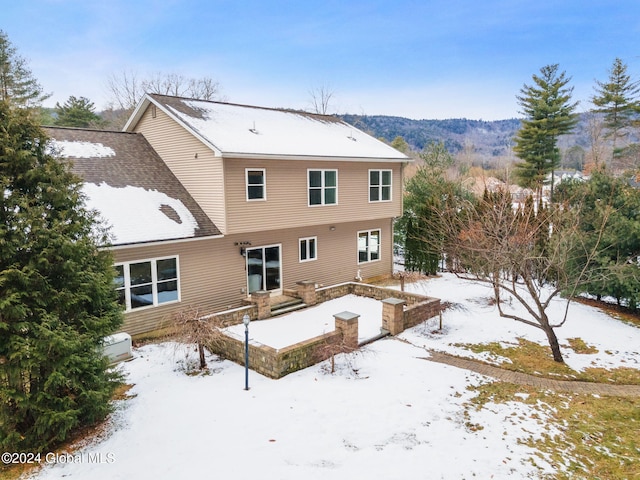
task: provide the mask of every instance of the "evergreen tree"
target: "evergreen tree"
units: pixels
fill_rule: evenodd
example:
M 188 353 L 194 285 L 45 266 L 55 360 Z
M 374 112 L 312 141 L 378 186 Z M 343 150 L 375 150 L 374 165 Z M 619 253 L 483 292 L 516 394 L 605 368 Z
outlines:
M 445 172 L 453 163 L 453 158 L 442 143 L 430 143 L 420 155 L 424 163 L 407 183 L 404 201 L 404 213 L 397 225 L 397 230 L 404 238 L 405 269 L 409 271 L 416 271 L 428 274 L 436 274 L 440 260 L 443 256 L 443 251 L 439 241 L 440 236 L 437 210 L 447 203 L 455 202 L 458 198 L 467 197 L 459 185 L 446 179 Z
M 0 100 L 0 448 L 5 451 L 42 451 L 64 440 L 74 428 L 100 420 L 108 413 L 110 396 L 114 386 L 113 375 L 106 370 L 106 360 L 101 353 L 102 338 L 114 332 L 123 319 L 113 286 L 114 272 L 110 253 L 97 247 L 106 241 L 105 232 L 100 233 L 95 214 L 85 209 L 81 192 L 81 180 L 70 172 L 69 166 L 49 155 L 45 133 L 36 125 L 28 109 L 18 108 Z
M 609 77 L 607 82 L 596 81 L 596 94 L 590 99 L 595 106 L 593 111 L 604 114 L 604 124 L 607 131 L 607 137 L 612 139 L 613 145 L 613 158 L 620 153 L 618 146 L 618 140 L 623 138 L 628 132 L 628 128 L 632 126 L 635 114 L 638 108 L 638 101 L 637 97 L 640 92 L 640 86 L 638 82 L 631 82 L 631 78 L 627 73 L 627 66 L 620 58 L 616 58 L 609 72 Z
M 16 49 L 9 40 L 5 32 L 0 29 L 0 101 L 7 101 L 14 105 L 21 107 L 29 107 L 38 106 L 40 103 L 48 98 L 51 94 L 44 94 L 41 86 L 33 76 L 29 68 L 25 59 L 18 55 Z
M 571 103 L 572 87 L 566 87 L 571 79 L 565 76 L 565 72 L 558 73 L 558 64 L 541 67 L 540 75 L 532 75 L 534 85 L 524 85 L 517 99 L 522 109 L 521 113 L 525 116 L 521 128 L 516 135 L 514 151 L 523 162 L 516 165 L 516 173 L 520 185 L 536 190 L 540 199 L 542 191 L 542 186 L 546 176 L 559 166 L 561 157 L 557 146 L 558 136 L 570 133 L 577 122 L 577 117 L 574 113 L 577 103 Z
M 71 95 L 68 100 L 62 105 L 57 102 L 55 108 L 56 118 L 53 124 L 60 126 L 87 128 L 97 127 L 101 126 L 103 122 L 100 116 L 96 114 L 94 104 L 88 99 L 84 97 L 77 98 Z
M 391 141 L 391 146 L 397 150 L 403 153 L 408 155 L 410 152 L 410 147 L 406 141 L 402 136 L 396 136 L 392 142 Z
M 640 191 L 632 187 L 623 178 L 615 178 L 606 172 L 594 172 L 589 182 L 575 181 L 562 182 L 558 189 L 558 199 L 573 207 L 580 206 L 581 210 L 580 224 L 581 240 L 591 250 L 596 243 L 601 244 L 593 261 L 589 266 L 588 279 L 581 287 L 580 291 L 594 295 L 599 298 L 608 296 L 616 299 L 619 304 L 625 304 L 635 310 L 640 302 L 640 266 L 637 261 L 640 256 Z M 585 258 L 577 258 L 578 265 L 573 269 L 579 271 L 585 262 Z M 599 227 L 606 224 L 606 229 L 601 233 Z

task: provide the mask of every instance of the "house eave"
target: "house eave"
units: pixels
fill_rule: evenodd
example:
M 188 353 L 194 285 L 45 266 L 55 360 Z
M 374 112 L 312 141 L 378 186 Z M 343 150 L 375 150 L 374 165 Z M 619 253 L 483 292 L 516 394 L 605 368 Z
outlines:
M 311 155 L 258 154 L 254 153 L 234 152 L 222 152 L 221 157 L 224 159 L 238 159 L 261 160 L 280 160 L 303 161 L 346 162 L 375 163 L 393 163 L 404 164 L 414 160 L 408 157 L 404 159 L 400 158 L 370 157 L 329 156 Z
M 139 242 L 132 242 L 100 247 L 101 250 L 105 250 L 114 251 L 133 248 L 141 248 L 162 245 L 167 245 L 191 242 L 224 238 L 224 235 L 213 235 L 194 237 L 163 240 L 158 240 Z

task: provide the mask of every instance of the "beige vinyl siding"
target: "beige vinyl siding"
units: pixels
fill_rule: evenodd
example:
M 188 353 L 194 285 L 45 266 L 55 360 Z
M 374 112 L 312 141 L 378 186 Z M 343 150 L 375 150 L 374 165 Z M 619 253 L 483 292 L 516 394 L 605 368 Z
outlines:
M 402 215 L 402 188 L 401 165 L 397 163 L 309 161 L 291 160 L 259 160 L 225 159 L 226 203 L 228 208 L 227 219 L 227 232 L 232 234 L 260 230 L 275 230 L 297 226 L 309 226 L 322 224 L 350 222 L 354 219 L 363 220 L 388 218 Z M 338 171 L 338 205 L 308 206 L 308 169 L 319 170 L 334 169 Z M 369 202 L 369 169 L 392 169 L 392 202 Z M 266 202 L 247 202 L 246 197 L 245 168 L 264 168 L 266 172 Z
M 283 248 L 283 281 L 285 288 L 294 288 L 297 281 L 308 280 L 324 285 L 328 285 L 350 281 L 354 281 L 359 272 L 363 280 L 374 277 L 391 274 L 393 269 L 391 219 L 314 226 L 309 228 L 293 229 L 281 232 Z M 357 235 L 360 230 L 381 229 L 381 257 L 378 261 L 358 265 Z M 317 259 L 309 262 L 299 262 L 298 238 L 317 236 Z M 335 226 L 335 230 L 330 229 Z
M 198 307 L 205 314 L 240 306 L 244 295 L 241 290 L 245 288 L 244 269 L 244 260 L 238 253 L 235 247 L 222 239 L 205 239 L 200 240 L 153 246 L 136 247 L 114 250 L 115 263 L 153 259 L 151 258 L 178 256 L 179 260 L 179 283 L 181 302 L 138 309 L 125 313 L 125 320 L 122 330 L 135 335 L 161 328 L 163 323 L 170 321 L 175 312 L 188 306 Z
M 189 133 L 161 110 L 156 108 L 155 119 L 151 113 L 153 108 L 149 106 L 134 129 L 143 134 L 167 165 L 220 230 L 224 233 L 226 222 L 224 204 L 224 176 L 222 159 L 215 156 L 213 151 L 206 145 Z
M 327 285 L 354 280 L 359 270 L 363 279 L 392 273 L 392 247 L 391 218 L 372 221 L 365 221 L 340 224 L 330 224 L 293 228 L 282 230 L 270 230 L 231 236 L 226 239 L 226 243 L 251 242 L 250 248 L 272 245 L 281 245 L 282 272 L 281 274 L 283 288 L 295 288 L 297 281 L 308 280 Z M 381 229 L 381 260 L 358 265 L 357 231 Z M 317 237 L 317 259 L 312 261 L 299 262 L 299 238 Z M 238 246 L 232 255 L 240 256 L 240 247 Z
M 323 285 L 330 285 L 354 280 L 358 274 L 364 279 L 392 273 L 392 247 L 391 218 L 369 221 L 364 221 L 340 224 L 329 224 L 235 235 L 230 237 L 118 249 L 114 250 L 114 263 L 131 262 L 177 256 L 179 260 L 179 274 L 180 302 L 138 309 L 125 313 L 125 321 L 122 330 L 135 336 L 158 329 L 170 321 L 175 313 L 189 306 L 198 307 L 203 315 L 241 306 L 247 296 L 246 259 L 240 253 L 238 242 L 251 242 L 250 248 L 277 244 L 281 246 L 281 278 L 283 288 L 295 288 L 297 281 L 310 280 Z M 381 229 L 381 260 L 358 265 L 357 231 Z M 317 236 L 317 260 L 299 263 L 298 241 L 301 237 Z

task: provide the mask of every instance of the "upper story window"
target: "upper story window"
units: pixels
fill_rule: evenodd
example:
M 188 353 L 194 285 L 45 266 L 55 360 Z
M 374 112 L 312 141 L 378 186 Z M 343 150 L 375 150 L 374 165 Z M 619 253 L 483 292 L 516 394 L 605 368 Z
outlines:
M 299 261 L 304 262 L 316 260 L 317 256 L 317 237 L 309 237 L 305 238 L 299 238 Z
M 392 170 L 369 170 L 369 202 L 391 201 L 392 195 Z
M 127 311 L 145 307 L 156 306 L 161 304 L 179 301 L 179 289 L 178 260 L 176 256 L 169 258 L 162 258 L 143 261 L 129 262 L 115 265 L 116 272 L 115 283 L 120 302 Z
M 308 198 L 309 206 L 320 205 L 330 205 L 337 204 L 337 188 L 338 174 L 337 170 L 314 170 L 308 169 Z
M 368 231 L 364 231 L 358 232 L 358 263 L 362 263 L 380 260 L 380 230 L 370 230 Z
M 247 192 L 246 190 L 247 201 L 258 200 L 266 200 L 266 174 L 265 169 L 246 169 L 246 180 Z

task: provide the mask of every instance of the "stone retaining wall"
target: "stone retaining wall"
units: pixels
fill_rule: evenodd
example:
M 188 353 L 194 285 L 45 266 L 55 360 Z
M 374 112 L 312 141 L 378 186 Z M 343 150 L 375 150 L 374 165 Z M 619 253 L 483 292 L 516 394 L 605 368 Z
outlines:
M 346 328 L 339 324 L 340 320 L 336 319 L 336 330 L 280 349 L 276 349 L 266 345 L 258 345 L 249 343 L 249 368 L 270 378 L 278 379 L 286 375 L 318 363 L 328 358 L 333 354 L 350 349 L 357 349 L 357 315 L 355 315 L 355 345 L 348 345 L 349 337 L 353 338 L 351 325 Z M 245 363 L 245 341 L 227 336 L 222 336 L 211 348 L 213 352 L 242 365 Z
M 245 306 L 220 312 L 202 317 L 204 319 L 216 319 L 216 324 L 222 327 L 226 327 L 243 323 L 243 318 L 245 314 L 248 314 L 251 319 L 256 319 L 258 315 L 258 309 L 255 304 Z
M 270 378 L 278 378 L 320 362 L 339 352 L 357 349 L 357 328 L 358 317 L 357 313 L 344 312 L 335 315 L 336 330 L 280 349 L 264 345 L 249 344 L 249 368 Z M 317 304 L 351 294 L 372 298 L 383 301 L 383 328 L 395 335 L 428 319 L 440 314 L 440 299 L 360 283 L 350 282 L 316 289 L 312 282 L 299 282 L 298 293 L 308 299 L 314 297 Z M 245 340 L 224 336 L 211 347 L 213 352 L 242 365 L 245 360 Z M 255 304 L 215 314 L 222 325 L 227 326 L 242 323 L 243 315 L 248 314 L 253 321 L 260 317 L 259 309 Z

